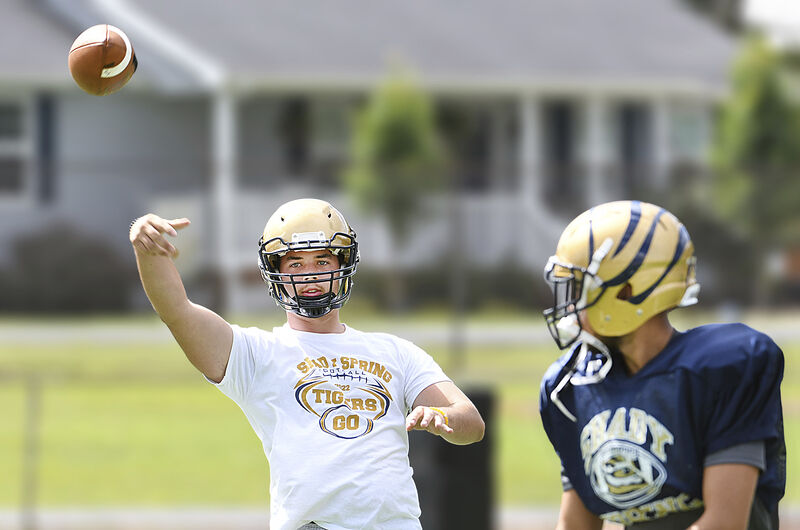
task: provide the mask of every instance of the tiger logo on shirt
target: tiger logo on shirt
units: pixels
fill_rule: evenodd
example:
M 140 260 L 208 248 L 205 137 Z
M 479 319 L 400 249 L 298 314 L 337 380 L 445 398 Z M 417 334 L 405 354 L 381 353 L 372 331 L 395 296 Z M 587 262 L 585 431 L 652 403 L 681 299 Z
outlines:
M 352 358 L 343 357 L 338 359 L 320 358 L 301 366 L 309 368 L 294 387 L 295 399 L 305 411 L 316 416 L 321 430 L 329 435 L 343 439 L 353 439 L 369 434 L 374 429 L 374 422 L 385 416 L 393 399 L 385 383 L 391 380 L 391 374 L 375 362 L 368 363 Z

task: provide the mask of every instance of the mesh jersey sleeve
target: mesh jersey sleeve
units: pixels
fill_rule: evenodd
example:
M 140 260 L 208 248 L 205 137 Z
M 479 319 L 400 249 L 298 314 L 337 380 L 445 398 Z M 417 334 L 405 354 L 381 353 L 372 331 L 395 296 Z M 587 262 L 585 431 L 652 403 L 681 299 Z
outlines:
M 410 409 L 420 392 L 432 384 L 450 380 L 441 368 L 429 354 L 411 342 L 405 341 L 401 341 L 399 345 L 401 352 L 405 358 L 405 377 L 404 396 L 407 408 Z
M 742 351 L 730 351 L 731 361 L 709 373 L 712 407 L 707 407 L 706 426 L 706 455 L 746 442 L 774 439 L 781 436 L 781 410 L 780 387 L 783 374 L 784 360 L 780 348 L 765 335 L 758 334 L 750 338 L 747 344 L 741 345 Z
M 707 455 L 704 461 L 704 467 L 721 464 L 733 463 L 750 465 L 757 468 L 761 471 L 766 470 L 766 450 L 764 440 L 744 443 L 723 449 L 714 453 Z
M 219 384 L 208 380 L 234 401 L 240 404 L 246 400 L 251 388 L 256 371 L 255 353 L 258 348 L 259 339 L 255 328 L 242 328 L 236 325 L 231 325 L 233 333 L 233 342 L 225 374 Z

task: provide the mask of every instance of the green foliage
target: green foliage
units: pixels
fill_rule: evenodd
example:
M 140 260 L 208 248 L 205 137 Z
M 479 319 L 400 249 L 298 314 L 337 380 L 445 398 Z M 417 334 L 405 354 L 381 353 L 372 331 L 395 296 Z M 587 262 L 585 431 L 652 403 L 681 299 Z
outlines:
M 747 39 L 733 72 L 731 96 L 723 107 L 713 161 L 716 172 L 716 202 L 720 214 L 764 246 L 773 247 L 796 237 L 800 210 L 800 129 L 797 108 L 786 89 L 785 78 L 786 66 L 781 57 L 766 41 L 756 35 Z
M 380 212 L 385 216 L 395 237 L 401 240 L 407 236 L 413 221 L 421 211 L 420 198 L 442 187 L 445 175 L 443 151 L 436 130 L 431 104 L 409 74 L 395 71 L 378 88 L 358 116 L 351 146 L 351 164 L 344 176 L 345 184 L 365 211 Z

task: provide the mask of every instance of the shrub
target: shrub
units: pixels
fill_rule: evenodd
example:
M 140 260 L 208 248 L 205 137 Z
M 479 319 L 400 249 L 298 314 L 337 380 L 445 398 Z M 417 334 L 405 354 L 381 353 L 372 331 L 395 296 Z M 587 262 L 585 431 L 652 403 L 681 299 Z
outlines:
M 10 312 L 53 313 L 82 313 L 106 311 L 119 311 L 127 308 L 130 290 L 137 280 L 132 260 L 125 259 L 107 244 L 95 237 L 68 226 L 60 225 L 58 230 L 48 229 L 20 236 L 12 245 L 13 258 L 10 265 L 0 272 L 0 310 Z

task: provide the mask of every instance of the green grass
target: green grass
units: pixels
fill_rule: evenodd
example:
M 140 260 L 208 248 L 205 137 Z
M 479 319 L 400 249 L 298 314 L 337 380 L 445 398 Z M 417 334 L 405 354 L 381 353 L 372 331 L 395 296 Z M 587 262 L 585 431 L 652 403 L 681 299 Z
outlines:
M 112 344 L 79 342 L 40 345 L 6 343 L 0 346 L 0 374 L 17 373 L 0 391 L 0 406 L 5 420 L 0 423 L 0 466 L 12 480 L 0 480 L 0 505 L 13 506 L 21 500 L 20 483 L 27 382 L 32 375 L 41 379 L 38 491 L 39 502 L 47 506 L 188 505 L 267 505 L 268 470 L 259 441 L 236 404 L 203 380 L 173 343 L 153 344 Z
M 0 482 L 0 506 L 12 507 L 20 504 L 27 377 L 42 377 L 40 416 L 39 502 L 45 506 L 80 506 L 267 505 L 268 471 L 260 443 L 237 406 L 200 377 L 174 343 L 145 337 L 161 324 L 149 319 L 102 319 L 88 323 L 91 328 L 101 329 L 122 326 L 135 337 L 140 329 L 144 338 L 126 343 L 104 336 L 99 339 L 54 340 L 45 336 L 0 344 L 0 469 L 5 477 Z M 428 349 L 463 388 L 489 387 L 495 389 L 496 405 L 494 428 L 497 499 L 501 505 L 529 505 L 556 504 L 560 495 L 559 464 L 541 428 L 538 413 L 538 385 L 542 374 L 556 354 L 554 347 L 469 348 L 463 355 L 463 365 L 458 368 L 446 347 L 435 346 Z M 787 445 L 790 450 L 800 444 L 800 373 L 794 361 L 800 354 L 800 344 L 784 345 L 787 361 L 783 390 Z M 29 329 L 33 335 L 45 327 L 84 326 L 84 321 L 56 320 L 35 324 L 20 320 L 0 322 L 0 327 Z M 789 454 L 787 502 L 800 504 L 800 463 Z
M 23 440 L 24 394 L 22 385 L 16 382 L 0 381 L 0 412 L 2 416 L 0 423 L 0 468 L 5 476 L 0 482 L 0 505 L 17 505 L 20 501 L 19 482 L 22 472 Z
M 266 463 L 261 455 L 260 443 L 235 405 L 212 389 L 189 383 L 150 385 L 133 382 L 120 385 L 115 383 L 88 386 L 60 385 L 49 386 L 44 396 L 42 480 L 42 497 L 54 504 L 120 504 L 133 499 L 142 504 L 242 504 L 266 502 Z

